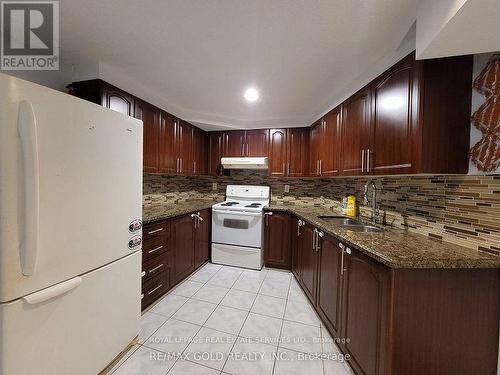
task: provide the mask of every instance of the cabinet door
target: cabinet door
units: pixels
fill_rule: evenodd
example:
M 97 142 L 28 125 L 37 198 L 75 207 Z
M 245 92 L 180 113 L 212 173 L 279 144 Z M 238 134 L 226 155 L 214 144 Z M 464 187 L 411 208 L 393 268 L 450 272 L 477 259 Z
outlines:
M 246 131 L 246 135 L 245 140 L 246 143 L 245 148 L 245 156 L 252 157 L 268 157 L 269 141 L 269 129 L 261 129 L 259 130 L 252 130 Z
M 176 150 L 176 119 L 171 115 L 162 111 L 160 115 L 160 129 L 159 152 L 159 173 L 173 174 L 177 172 L 177 160 L 175 152 Z
M 320 122 L 313 124 L 310 131 L 310 159 L 309 166 L 310 164 L 309 171 L 311 176 L 319 176 L 319 159 L 320 155 L 319 152 L 319 148 L 321 143 L 322 133 L 322 119 Z
M 299 260 L 301 268 L 301 279 L 303 288 L 310 301 L 314 304 L 316 303 L 317 283 L 318 258 L 317 253 L 313 246 L 314 228 L 307 224 L 302 227 L 302 237 L 299 250 Z
M 135 117 L 143 121 L 143 172 L 150 172 L 154 173 L 159 171 L 159 150 L 160 128 L 160 114 L 157 108 L 145 102 L 136 100 Z
M 339 148 L 340 144 L 341 116 L 341 107 L 339 106 L 328 113 L 324 118 L 322 126 L 323 127 L 320 151 L 320 174 L 323 176 L 334 176 L 339 174 L 339 162 L 340 152 Z
M 196 232 L 195 239 L 195 269 L 204 263 L 209 260 L 210 246 L 211 220 L 210 210 L 206 209 L 199 212 L 201 219 L 197 220 L 195 231 Z
M 189 215 L 185 215 L 178 218 L 173 219 L 170 224 L 171 244 L 171 250 L 173 253 L 173 258 L 172 262 L 173 266 L 173 270 L 171 275 L 172 283 L 176 284 L 188 275 L 194 270 L 194 219 Z
M 327 235 L 322 240 L 319 262 L 318 289 L 318 300 L 317 307 L 320 314 L 328 328 L 336 337 L 340 337 L 341 333 L 340 329 L 342 285 L 342 256 L 343 251 L 338 240 L 331 236 Z
M 292 218 L 291 231 L 291 250 L 292 254 L 291 261 L 291 268 L 292 272 L 297 280 L 300 280 L 301 274 L 300 270 L 299 255 L 299 250 L 302 233 L 301 226 L 299 223 L 300 220 L 295 216 Z
M 208 141 L 206 133 L 201 130 L 197 128 L 193 128 L 193 175 L 206 175 L 208 167 Z
M 372 86 L 372 115 L 370 156 L 368 168 L 370 173 L 381 174 L 412 173 L 413 125 L 414 121 L 411 104 L 413 87 L 413 58 L 407 58 L 383 74 Z
M 222 156 L 229 157 L 238 157 L 245 156 L 245 131 L 228 131 L 224 133 L 224 155 Z
M 210 132 L 209 135 L 209 148 L 210 150 L 209 157 L 208 174 L 214 176 L 218 176 L 223 174 L 221 162 L 221 158 L 223 154 L 224 134 L 223 132 Z
M 282 177 L 286 176 L 288 171 L 287 152 L 287 142 L 286 129 L 270 129 L 269 156 L 269 175 L 276 177 Z
M 181 174 L 186 175 L 191 175 L 193 171 L 193 129 L 192 125 L 182 120 L 178 119 L 177 148 L 177 154 L 179 159 L 179 170 Z
M 342 157 L 342 164 L 341 175 L 360 175 L 366 173 L 366 150 L 368 149 L 369 133 L 369 107 L 370 103 L 368 90 L 363 90 L 347 100 L 343 105 L 341 141 Z
M 349 342 L 342 345 L 345 352 L 351 354 L 351 365 L 355 367 L 357 373 L 368 374 L 385 374 L 381 359 L 384 354 L 386 337 L 387 298 L 389 289 L 389 271 L 379 263 L 353 249 L 350 255 L 345 251 L 344 262 L 343 298 L 342 325 L 342 337 L 349 338 Z
M 274 212 L 266 212 L 265 215 L 264 244 L 264 261 L 266 266 L 279 268 L 290 269 L 291 265 L 291 253 L 290 242 L 291 218 L 288 213 Z
M 134 116 L 134 97 L 118 89 L 111 86 L 104 85 L 102 94 L 103 96 L 103 106 L 116 111 L 130 116 Z
M 288 176 L 293 177 L 301 177 L 308 176 L 309 166 L 309 128 L 289 128 L 287 131 L 287 149 L 288 171 Z

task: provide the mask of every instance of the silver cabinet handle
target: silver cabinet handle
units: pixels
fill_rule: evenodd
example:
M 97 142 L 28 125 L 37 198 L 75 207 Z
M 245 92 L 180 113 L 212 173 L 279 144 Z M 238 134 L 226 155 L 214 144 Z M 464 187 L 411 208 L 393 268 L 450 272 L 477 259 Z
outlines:
M 370 173 L 370 167 L 371 169 L 370 162 L 370 149 L 367 149 L 367 165 L 366 169 L 367 173 Z
M 183 168 L 182 169 L 182 164 L 183 160 L 184 159 L 180 158 L 179 167 L 179 172 L 183 173 L 182 172 Z
M 154 269 L 149 270 L 148 273 L 152 273 L 156 271 L 164 266 L 164 264 L 162 264 L 158 265 L 159 266 L 152 268 Z
M 318 253 L 320 250 L 320 237 L 321 239 L 324 235 L 325 234 L 321 231 L 318 231 L 317 233 L 316 250 Z
M 155 292 L 163 286 L 163 284 L 159 284 L 157 287 L 150 291 L 148 291 L 148 295 L 150 295 Z
M 155 252 L 163 248 L 163 246 L 160 246 L 156 248 L 148 251 L 148 254 L 150 254 Z
M 322 159 L 320 159 L 319 162 L 319 175 L 322 175 Z
M 312 247 L 315 252 L 317 250 L 316 246 L 317 236 L 318 231 L 315 227 L 313 234 L 313 238 Z
M 300 236 L 300 229 L 302 225 L 302 221 L 300 220 L 298 220 L 297 223 L 297 236 Z
M 361 151 L 361 172 L 364 173 L 364 154 L 365 150 L 363 148 Z
M 341 262 L 341 275 L 343 275 L 344 271 L 344 260 L 345 246 L 343 244 L 339 243 L 339 247 L 342 249 Z
M 264 213 L 264 214 L 266 218 L 266 219 L 265 223 L 267 227 L 269 224 L 269 216 L 271 216 L 274 214 L 271 212 L 268 212 Z
M 199 221 L 202 222 L 203 221 L 203 217 L 202 219 L 200 212 L 198 212 L 197 215 Z
M 243 142 L 242 147 L 242 156 L 245 156 L 245 145 Z
M 351 250 L 348 246 L 346 249 L 346 253 L 349 254 L 351 254 Z
M 196 174 L 196 161 L 194 161 L 193 164 L 193 174 Z
M 345 245 L 339 242 L 339 246 L 338 244 L 339 248 L 341 248 L 343 251 L 345 249 Z
M 150 235 L 164 230 L 164 228 L 160 228 L 152 231 L 148 231 L 148 235 Z
M 143 277 L 147 274 L 145 273 L 147 272 L 143 271 L 142 270 L 141 277 Z
M 192 213 L 194 214 L 189 215 L 192 216 L 190 217 L 194 219 L 194 227 L 196 230 L 197 226 L 197 218 L 196 214 Z
M 246 147 L 246 156 L 249 156 L 249 145 L 247 142 Z

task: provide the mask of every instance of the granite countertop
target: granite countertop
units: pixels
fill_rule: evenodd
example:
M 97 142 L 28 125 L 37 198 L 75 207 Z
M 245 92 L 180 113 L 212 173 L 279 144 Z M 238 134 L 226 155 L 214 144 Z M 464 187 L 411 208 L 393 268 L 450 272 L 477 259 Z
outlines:
M 336 237 L 346 244 L 355 248 L 371 257 L 392 268 L 500 268 L 500 257 L 450 243 L 433 240 L 425 236 L 390 227 L 384 227 L 385 231 L 368 233 L 350 231 L 338 225 L 321 220 L 316 216 L 325 215 L 341 215 L 341 213 L 330 209 L 318 207 L 308 207 L 288 205 L 271 205 L 265 210 L 282 211 L 287 211 L 313 225 L 324 232 Z
M 142 217 L 143 224 L 147 224 L 156 221 L 175 217 L 190 213 L 204 209 L 211 208 L 213 204 L 218 202 L 211 199 L 194 199 L 177 203 L 165 204 L 165 203 L 146 205 L 143 206 L 143 219 Z

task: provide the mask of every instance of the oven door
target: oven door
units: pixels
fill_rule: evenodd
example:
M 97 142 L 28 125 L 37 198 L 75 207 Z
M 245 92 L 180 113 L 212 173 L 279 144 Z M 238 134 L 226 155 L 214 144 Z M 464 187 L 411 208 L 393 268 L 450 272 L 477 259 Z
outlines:
M 262 248 L 262 212 L 243 212 L 212 209 L 212 242 L 224 244 Z

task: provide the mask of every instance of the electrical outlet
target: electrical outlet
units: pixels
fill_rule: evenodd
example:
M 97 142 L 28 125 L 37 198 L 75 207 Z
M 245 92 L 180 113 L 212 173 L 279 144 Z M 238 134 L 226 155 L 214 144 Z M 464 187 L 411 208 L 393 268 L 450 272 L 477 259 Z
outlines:
M 290 191 L 290 185 L 286 184 L 284 186 L 284 191 L 285 193 L 289 193 Z
M 212 185 L 212 191 L 217 191 L 218 187 L 218 186 L 217 182 L 213 182 Z

